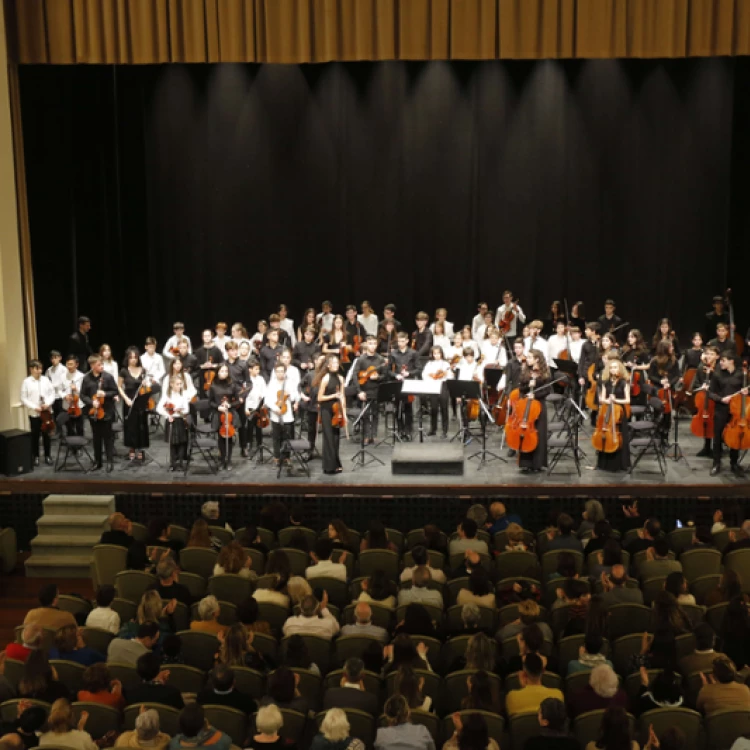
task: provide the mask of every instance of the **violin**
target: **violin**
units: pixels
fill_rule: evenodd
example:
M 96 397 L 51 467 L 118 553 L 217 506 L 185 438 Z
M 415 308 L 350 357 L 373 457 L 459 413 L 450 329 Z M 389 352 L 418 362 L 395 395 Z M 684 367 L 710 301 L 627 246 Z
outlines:
M 339 356 L 341 364 L 348 364 L 351 362 L 350 353 L 351 347 L 345 343 L 341 343 L 339 350 Z
M 265 406 L 260 406 L 256 412 L 256 423 L 258 427 L 262 429 L 267 428 L 270 424 L 270 418 L 268 410 Z
M 460 363 L 462 356 L 459 354 L 453 356 L 450 362 L 451 369 L 455 367 Z
M 175 345 L 177 346 L 172 346 L 169 351 L 171 355 L 175 358 L 179 356 L 179 346 Z
M 79 400 L 77 390 L 74 385 L 71 385 L 70 402 L 67 412 L 71 418 L 77 418 L 81 416 L 81 409 L 79 405 Z
M 517 306 L 517 301 L 514 301 L 509 309 L 505 311 L 503 316 L 499 323 L 498 327 L 501 333 L 506 335 L 509 331 L 516 316 Z
M 631 396 L 636 397 L 640 395 L 641 391 L 641 385 L 640 385 L 642 374 L 641 376 L 641 371 L 637 370 L 631 373 L 631 379 L 630 386 L 631 392 Z
M 357 376 L 358 382 L 361 387 L 370 380 L 372 376 L 378 372 L 378 368 L 373 365 L 359 372 Z
M 352 339 L 352 348 L 355 355 L 359 356 L 361 352 L 362 337 L 358 335 L 354 335 Z
M 537 448 L 539 440 L 538 432 L 536 426 L 536 420 L 540 417 L 542 409 L 541 402 L 535 398 L 533 388 L 531 388 L 528 395 L 523 398 L 519 398 L 514 408 L 512 417 L 505 422 L 505 434 L 508 447 L 520 453 L 531 453 Z
M 714 435 L 714 424 L 715 402 L 708 397 L 709 380 L 712 372 L 708 367 L 704 365 L 704 372 L 706 379 L 702 387 L 695 396 L 694 401 L 697 410 L 691 421 L 691 431 L 695 436 L 706 439 L 713 439 Z
M 430 377 L 434 379 L 435 380 L 440 380 L 444 379 L 447 375 L 447 371 L 445 370 L 441 370 L 434 373 L 430 373 Z
M 605 408 L 600 408 L 597 420 L 596 428 L 591 438 L 593 447 L 599 452 L 610 453 L 614 453 L 622 447 L 622 435 L 620 431 L 619 426 L 623 416 L 623 410 L 622 406 L 611 401 Z
M 204 392 L 208 392 L 210 389 L 216 376 L 216 372 L 213 368 L 210 368 L 204 371 L 203 379 L 204 377 L 203 390 Z M 213 365 L 212 356 L 208 356 L 208 363 Z
M 219 436 L 228 440 L 234 437 L 236 430 L 233 424 L 234 418 L 231 409 L 227 409 L 227 411 L 220 412 L 220 419 Z M 229 401 L 227 397 L 222 398 L 222 404 L 229 405 Z
M 104 418 L 105 414 L 104 409 L 104 397 L 98 398 L 95 394 L 94 399 L 98 401 L 98 406 L 92 405 L 88 412 L 90 417 L 96 420 L 100 420 Z
M 658 389 L 657 396 L 662 402 L 664 410 L 664 414 L 671 414 L 673 406 L 672 395 L 672 391 L 670 385 L 665 388 Z
M 750 417 L 750 399 L 741 392 L 733 396 L 729 404 L 730 408 L 731 420 L 724 430 L 722 438 L 730 449 L 744 451 L 750 449 L 750 428 L 748 424 Z M 743 390 L 748 388 L 748 367 L 746 362 L 743 367 Z
M 335 428 L 340 428 L 345 426 L 347 421 L 343 406 L 340 401 L 336 400 L 332 406 L 331 426 Z
M 142 396 L 145 396 L 152 393 L 152 389 L 151 386 L 144 383 L 140 386 L 138 394 Z M 153 411 L 156 406 L 155 402 L 153 398 L 149 396 L 147 404 L 147 411 Z
M 288 409 L 287 401 L 289 397 L 289 395 L 283 388 L 277 392 L 277 396 L 276 405 L 279 411 L 279 414 L 283 416 L 287 413 Z
M 52 412 L 45 408 L 45 403 L 44 399 L 40 399 L 40 407 L 39 414 L 41 421 L 41 429 L 42 433 L 48 433 L 54 431 L 55 427 L 55 421 Z

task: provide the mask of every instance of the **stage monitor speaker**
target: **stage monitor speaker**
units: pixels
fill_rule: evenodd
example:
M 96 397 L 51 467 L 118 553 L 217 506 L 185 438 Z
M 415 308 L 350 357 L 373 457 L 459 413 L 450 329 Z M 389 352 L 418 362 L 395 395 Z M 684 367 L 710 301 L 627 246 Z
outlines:
M 32 468 L 31 445 L 31 432 L 14 429 L 0 432 L 0 473 L 10 477 L 31 472 Z

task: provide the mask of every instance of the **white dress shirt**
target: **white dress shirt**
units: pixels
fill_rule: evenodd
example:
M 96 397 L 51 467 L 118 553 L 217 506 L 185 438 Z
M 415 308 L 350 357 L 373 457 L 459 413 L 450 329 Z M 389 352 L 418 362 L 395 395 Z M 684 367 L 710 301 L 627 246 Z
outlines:
M 119 368 L 116 362 L 112 361 L 103 362 L 103 370 L 109 374 L 117 381 L 119 377 Z
M 197 391 L 193 382 L 192 378 L 183 371 L 180 374 L 183 380 L 183 387 L 182 394 L 187 400 L 189 402 L 197 395 Z M 162 380 L 161 389 L 164 394 L 169 388 L 169 376 L 166 374 Z
M 525 314 L 519 304 L 515 312 L 515 316 L 511 322 L 507 335 L 511 337 L 511 339 L 516 337 L 518 333 L 517 324 L 519 321 L 523 324 L 526 320 Z M 509 309 L 504 303 L 496 311 L 495 325 L 499 326 L 505 312 Z
M 452 362 L 455 357 L 459 357 L 459 361 L 463 360 L 463 346 L 459 347 L 455 347 L 451 345 L 444 350 L 444 355 L 446 359 L 449 363 Z
M 25 378 L 22 384 L 20 396 L 21 401 L 26 408 L 30 417 L 39 417 L 39 409 L 42 399 L 47 406 L 52 406 L 55 400 L 55 390 L 50 380 L 42 374 L 38 379 L 32 376 Z
M 334 562 L 330 560 L 321 560 L 317 563 L 305 569 L 305 575 L 308 580 L 313 580 L 321 577 L 332 578 L 346 582 L 347 580 L 347 571 L 346 564 Z
M 166 342 L 162 352 L 163 356 L 171 359 L 174 358 L 170 351 L 171 348 L 178 346 L 179 342 L 183 339 L 187 340 L 188 353 L 192 354 L 192 345 L 190 339 L 186 336 L 179 337 L 173 334 Z
M 231 339 L 225 335 L 221 337 L 217 336 L 213 340 L 213 345 L 217 347 L 221 352 L 225 360 L 227 358 L 226 349 L 226 343 Z M 257 334 L 251 338 L 251 344 L 253 340 L 254 342 L 255 337 L 261 334 Z
M 456 379 L 463 381 L 471 381 L 475 376 L 481 381 L 483 381 L 483 367 L 475 362 L 469 363 L 464 360 L 462 360 L 459 364 L 456 371 Z
M 444 377 L 445 380 L 453 378 L 453 373 L 448 362 L 444 360 L 434 360 L 430 359 L 425 365 L 422 371 L 422 379 L 425 380 L 432 379 L 432 375 L 442 371 L 446 373 Z
M 484 314 L 478 313 L 472 320 L 472 325 L 471 323 L 472 330 L 472 334 L 476 337 L 477 332 L 480 327 L 484 324 Z
M 571 356 L 574 362 L 579 363 L 581 355 L 582 348 L 584 341 L 583 339 L 575 340 L 571 339 L 570 346 Z
M 497 344 L 493 345 L 489 339 L 485 339 L 480 346 L 480 352 L 484 358 L 483 363 L 484 365 L 497 363 L 504 368 L 507 364 L 507 353 L 502 340 L 499 340 Z
M 271 421 L 277 423 L 293 423 L 295 418 L 293 406 L 299 399 L 299 388 L 292 388 L 292 381 L 288 378 L 284 381 L 279 381 L 274 371 L 266 387 L 266 393 L 269 395 L 264 404 L 269 408 L 269 416 Z M 289 395 L 286 413 L 282 416 L 277 405 L 277 395 L 282 389 Z
M 334 317 L 335 317 L 333 313 L 321 313 L 317 313 L 316 320 L 320 328 L 324 330 L 329 332 L 332 330 Z
M 152 355 L 145 351 L 141 356 L 141 364 L 146 375 L 149 376 L 159 383 L 162 380 L 166 374 L 166 370 L 163 357 L 156 352 Z
M 62 398 L 63 391 L 64 387 L 65 375 L 67 372 L 67 368 L 61 363 L 54 367 L 49 367 L 45 373 L 45 375 L 51 382 L 55 391 L 56 400 Z
M 378 326 L 378 317 L 373 314 L 366 316 L 358 313 L 357 320 L 363 326 L 367 334 L 370 335 L 377 336 Z
M 548 364 L 550 360 L 548 353 L 548 342 L 543 337 L 539 336 L 532 340 L 531 336 L 524 339 L 524 350 L 527 354 L 531 349 L 535 349 L 541 352 L 544 356 Z
M 119 632 L 120 626 L 120 615 L 109 607 L 97 607 L 89 613 L 85 623 L 87 627 L 94 627 L 109 631 L 115 635 Z
M 63 388 L 63 397 L 64 399 L 70 396 L 73 386 L 79 395 L 79 396 L 77 405 L 82 409 L 84 408 L 84 404 L 80 397 L 80 391 L 84 376 L 78 369 L 72 375 L 66 370 Z M 65 409 L 69 409 L 72 404 L 68 403 L 63 405 Z
M 441 347 L 444 355 L 445 356 L 448 350 L 452 347 L 451 338 L 447 336 L 439 335 L 433 337 L 433 346 L 437 346 Z
M 289 318 L 285 318 L 280 321 L 280 328 L 288 334 L 290 338 L 290 342 L 289 347 L 292 349 L 297 342 L 294 324 L 293 320 Z
M 264 398 L 265 392 L 267 386 L 264 378 L 260 375 L 254 377 L 251 376 L 250 381 L 252 387 L 249 394 L 246 399 L 246 411 L 250 412 L 258 408 L 261 400 Z
M 444 335 L 451 338 L 454 334 L 454 326 L 453 322 L 443 321 Z M 435 321 L 429 327 L 430 331 L 434 334 L 435 326 Z
M 296 634 L 305 635 L 314 635 L 325 639 L 330 640 L 339 632 L 340 628 L 338 621 L 332 615 L 327 608 L 320 610 L 320 616 L 312 617 L 304 617 L 303 615 L 293 616 L 287 619 L 283 627 L 283 635 L 286 637 Z
M 174 408 L 174 417 L 189 415 L 190 405 L 190 401 L 187 397 L 184 391 L 180 393 L 174 392 L 168 395 L 168 387 L 164 387 L 161 393 L 161 397 L 157 406 L 156 410 L 158 414 L 167 419 L 170 415 L 164 406 L 168 403 L 172 404 Z

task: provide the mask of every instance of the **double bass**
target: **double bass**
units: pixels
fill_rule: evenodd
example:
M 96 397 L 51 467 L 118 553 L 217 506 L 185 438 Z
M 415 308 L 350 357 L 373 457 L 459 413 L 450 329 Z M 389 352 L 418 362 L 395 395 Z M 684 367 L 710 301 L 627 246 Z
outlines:
M 691 421 L 691 433 L 697 437 L 705 439 L 713 439 L 714 435 L 714 422 L 715 402 L 708 397 L 710 378 L 712 371 L 707 365 L 704 365 L 705 382 L 694 396 L 694 402 L 697 410 Z
M 729 403 L 731 418 L 723 433 L 723 440 L 731 450 L 745 451 L 750 449 L 750 398 L 741 392 L 734 395 Z M 742 390 L 748 390 L 748 366 L 746 361 L 743 366 L 743 383 Z

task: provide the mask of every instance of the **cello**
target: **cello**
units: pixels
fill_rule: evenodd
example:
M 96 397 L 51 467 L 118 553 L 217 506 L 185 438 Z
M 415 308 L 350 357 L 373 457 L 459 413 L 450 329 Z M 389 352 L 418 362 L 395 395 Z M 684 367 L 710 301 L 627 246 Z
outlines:
M 745 451 L 750 449 L 750 407 L 750 398 L 741 392 L 733 396 L 729 404 L 731 417 L 729 424 L 724 428 L 723 439 L 727 446 L 732 450 Z M 743 366 L 743 383 L 742 390 L 748 390 L 748 367 L 746 361 Z
M 714 422 L 715 402 L 709 398 L 708 393 L 709 389 L 710 377 L 713 371 L 706 365 L 704 365 L 704 373 L 707 378 L 699 390 L 694 396 L 694 402 L 697 410 L 691 421 L 691 433 L 697 437 L 705 439 L 713 439 L 714 435 Z
M 539 437 L 535 421 L 540 417 L 542 409 L 541 402 L 534 397 L 534 389 L 530 388 L 528 395 L 518 400 L 514 408 L 512 417 L 506 422 L 505 429 L 506 442 L 509 448 L 519 453 L 531 453 L 538 447 Z
M 623 406 L 610 401 L 604 409 L 600 408 L 599 411 L 596 427 L 591 439 L 593 448 L 599 452 L 610 453 L 614 453 L 622 447 L 622 436 L 619 427 L 623 414 Z

